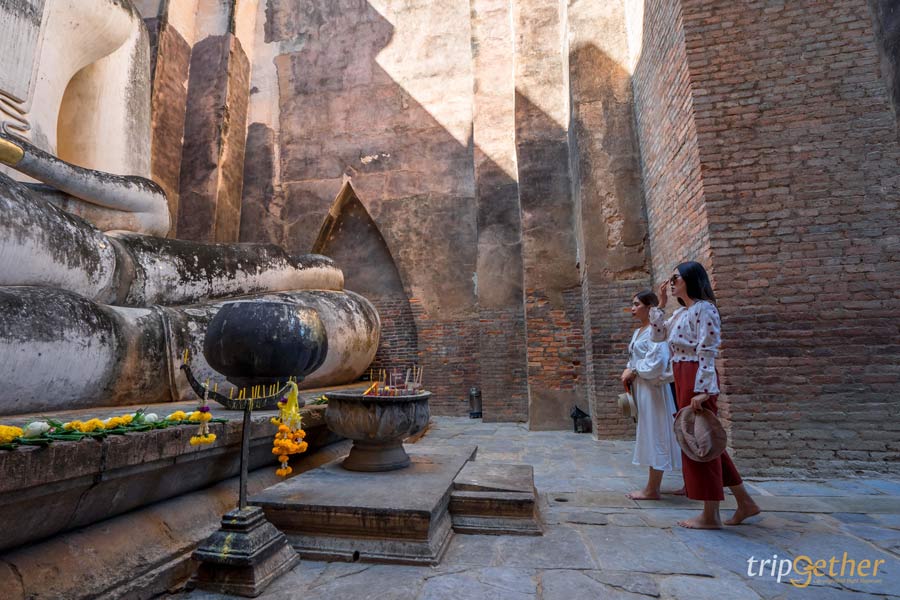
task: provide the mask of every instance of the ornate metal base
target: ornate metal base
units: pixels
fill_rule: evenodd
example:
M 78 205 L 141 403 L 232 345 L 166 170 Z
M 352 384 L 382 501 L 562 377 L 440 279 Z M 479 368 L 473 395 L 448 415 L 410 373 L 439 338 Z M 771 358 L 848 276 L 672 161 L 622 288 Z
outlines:
M 197 572 L 188 584 L 189 588 L 198 588 L 221 593 L 252 597 L 259 596 L 273 580 L 292 569 L 300 560 L 299 556 L 288 543 L 286 537 L 267 521 L 261 508 L 253 506 L 243 509 L 236 509 L 225 514 L 222 519 L 222 526 L 199 548 L 193 553 L 193 558 L 201 562 Z
M 354 471 L 371 472 L 391 471 L 404 468 L 410 465 L 410 458 L 400 442 L 388 445 L 378 443 L 372 444 L 359 441 L 355 441 L 347 457 L 341 465 L 346 469 Z

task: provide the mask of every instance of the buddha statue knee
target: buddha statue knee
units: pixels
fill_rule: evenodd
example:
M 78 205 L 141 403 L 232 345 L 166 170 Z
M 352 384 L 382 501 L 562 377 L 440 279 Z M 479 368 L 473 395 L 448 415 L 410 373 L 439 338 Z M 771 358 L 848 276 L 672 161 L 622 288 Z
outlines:
M 192 397 L 186 381 L 175 364 L 183 349 L 191 349 L 198 361 L 192 366 L 199 378 L 214 375 L 199 353 L 206 325 L 227 298 L 276 298 L 316 309 L 329 336 L 329 354 L 323 365 L 308 378 L 307 385 L 342 383 L 358 378 L 376 354 L 380 327 L 377 312 L 365 298 L 343 290 L 343 274 L 328 258 L 315 255 L 294 256 L 271 244 L 213 244 L 167 239 L 170 217 L 165 192 L 149 178 L 150 136 L 150 81 L 148 38 L 142 18 L 125 0 L 45 0 L 40 17 L 25 14 L 26 4 L 0 5 L 0 11 L 12 11 L 16 26 L 0 44 L 0 233 L 0 390 L 0 415 L 65 408 L 158 402 Z

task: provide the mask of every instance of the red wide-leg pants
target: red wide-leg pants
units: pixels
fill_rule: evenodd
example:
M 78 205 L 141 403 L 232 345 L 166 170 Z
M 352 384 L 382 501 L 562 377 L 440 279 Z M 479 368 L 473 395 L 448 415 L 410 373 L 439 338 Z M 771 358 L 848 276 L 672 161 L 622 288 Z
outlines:
M 694 500 L 713 501 L 724 501 L 724 486 L 732 486 L 741 484 L 742 480 L 734 464 L 726 452 L 716 459 L 706 462 L 697 462 L 690 459 L 682 451 L 683 473 L 687 497 Z M 695 394 L 694 385 L 699 362 L 673 362 L 673 367 L 676 392 L 676 405 L 679 410 L 691 404 L 691 399 Z M 705 407 L 717 414 L 717 395 L 711 395 L 704 403 Z

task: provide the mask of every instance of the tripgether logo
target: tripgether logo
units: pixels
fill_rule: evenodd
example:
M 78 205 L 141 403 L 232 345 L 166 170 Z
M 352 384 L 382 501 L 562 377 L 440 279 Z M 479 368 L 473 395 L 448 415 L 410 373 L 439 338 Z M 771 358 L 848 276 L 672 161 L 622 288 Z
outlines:
M 832 556 L 828 558 L 814 559 L 808 556 L 801 555 L 792 559 L 786 558 L 779 559 L 777 554 L 770 559 L 758 559 L 752 555 L 748 560 L 747 576 L 772 577 L 780 584 L 785 577 L 795 575 L 787 580 L 795 587 L 804 588 L 810 585 L 815 578 L 829 577 L 838 583 L 857 583 L 861 582 L 878 583 L 878 568 L 885 563 L 885 559 L 848 559 L 848 553 L 844 552 L 842 557 Z

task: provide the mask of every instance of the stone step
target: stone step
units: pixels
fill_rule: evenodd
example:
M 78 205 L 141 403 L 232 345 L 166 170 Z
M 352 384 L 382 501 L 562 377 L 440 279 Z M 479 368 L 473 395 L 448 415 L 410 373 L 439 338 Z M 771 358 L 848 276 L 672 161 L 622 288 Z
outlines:
M 458 533 L 500 535 L 542 535 L 532 466 L 470 461 L 464 467 L 454 480 L 449 509 L 454 530 Z

